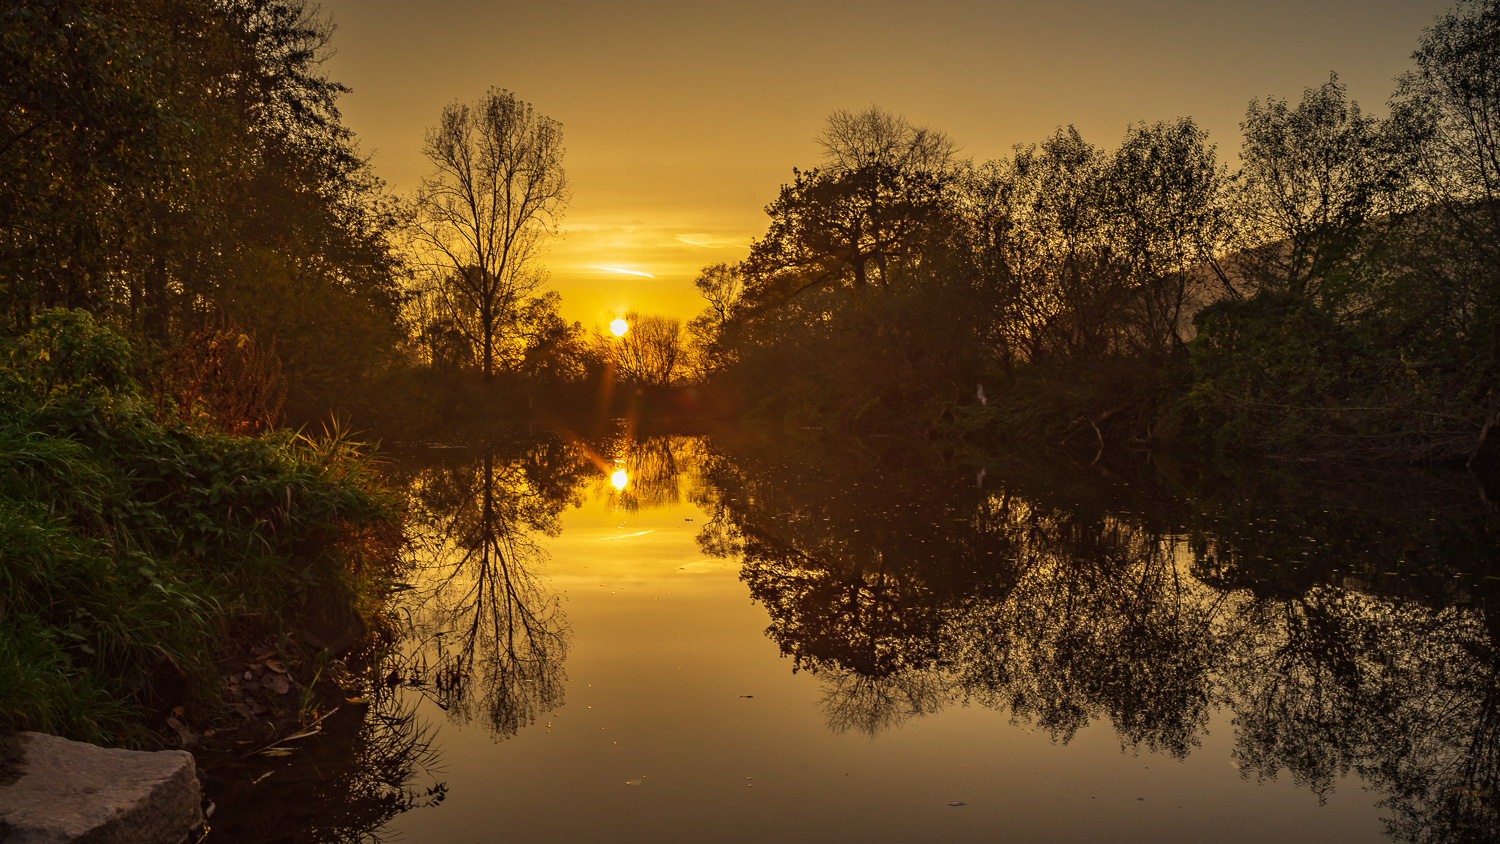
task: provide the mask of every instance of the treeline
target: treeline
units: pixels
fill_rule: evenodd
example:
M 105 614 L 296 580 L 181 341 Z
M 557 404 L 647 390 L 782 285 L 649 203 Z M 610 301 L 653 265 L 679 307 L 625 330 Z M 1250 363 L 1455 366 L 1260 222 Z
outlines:
M 1485 451 L 1500 411 L 1494 388 L 1500 356 L 1500 139 L 1500 1 L 1465 0 L 1425 31 L 1383 119 L 1364 114 L 1335 76 L 1294 102 L 1273 98 L 1248 105 L 1238 166 L 1231 169 L 1191 118 L 1132 125 L 1116 147 L 1095 146 L 1069 126 L 998 161 L 968 162 L 947 135 L 877 110 L 834 113 L 821 136 L 824 160 L 783 186 L 746 261 L 707 267 L 696 281 L 709 306 L 686 325 L 671 316 L 627 314 L 624 336 L 564 320 L 541 260 L 569 202 L 560 125 L 504 89 L 446 107 L 424 137 L 431 173 L 409 197 L 389 196 L 337 112 L 343 87 L 321 71 L 332 28 L 303 0 L 33 0 L 0 11 L 0 184 L 0 334 L 16 337 L 46 308 L 82 308 L 135 341 L 147 391 L 185 416 L 206 414 L 237 430 L 342 411 L 418 426 L 441 417 L 564 406 L 618 413 L 622 395 L 698 396 L 671 408 L 740 410 L 766 418 L 978 437 L 1043 437 L 1089 447 L 1199 441 L 1229 449 L 1402 460 L 1472 460 Z
M 340 121 L 335 99 L 345 90 L 319 71 L 331 29 L 303 0 L 34 0 L 0 8 L 0 352 L 0 729 L 36 729 L 103 743 L 160 746 L 168 724 L 186 747 L 206 725 L 271 730 L 318 708 L 315 698 L 290 694 L 290 682 L 316 683 L 327 660 L 386 627 L 382 604 L 402 569 L 405 506 L 382 486 L 366 452 L 342 432 L 309 438 L 276 428 L 284 412 L 306 420 L 358 400 L 362 388 L 401 362 L 405 333 L 400 319 L 406 261 L 395 247 L 401 218 Z M 291 680 L 225 682 L 220 661 L 243 662 L 247 651 L 278 654 Z
M 1500 123 L 1500 3 L 1465 1 L 1423 33 L 1412 70 L 1399 79 L 1385 119 L 1364 114 L 1335 75 L 1294 102 L 1274 98 L 1249 103 L 1238 169 L 1229 170 L 1202 129 L 1189 118 L 1132 125 L 1115 149 L 1095 147 L 1070 126 L 997 162 L 965 162 L 947 136 L 875 109 L 834 113 L 820 137 L 825 153 L 820 167 L 795 174 L 767 209 L 771 224 L 742 264 L 709 268 L 699 282 L 712 304 L 693 324 L 710 377 L 741 390 L 751 411 L 776 418 L 976 435 L 1039 435 L 1102 448 L 1107 441 L 1149 446 L 1195 438 L 1228 448 L 1402 460 L 1471 459 L 1484 449 L 1500 408 L 1493 386 L 1500 369 L 1500 141 L 1486 128 Z
M 560 294 L 547 290 L 542 258 L 569 201 L 560 126 L 508 91 L 493 88 L 476 102 L 445 106 L 424 138 L 431 173 L 409 196 L 390 195 L 341 118 L 337 101 L 348 89 L 323 72 L 334 28 L 307 0 L 27 0 L 0 11 L 0 233 L 0 337 L 17 338 L 49 309 L 81 309 L 132 341 L 139 378 L 157 403 L 237 432 L 340 415 L 383 427 L 428 425 L 441 417 L 521 412 L 536 402 L 589 406 L 602 384 L 663 385 L 674 381 L 683 348 L 678 320 L 626 314 L 637 334 L 623 341 L 560 317 Z M 671 337 L 663 360 L 656 342 Z
M 8 5 L 0 14 L 0 166 L 0 326 L 9 337 L 27 329 L 36 314 L 47 308 L 82 308 L 126 334 L 157 357 L 195 352 L 189 340 L 210 326 L 231 326 L 237 349 L 254 342 L 279 362 L 289 409 L 310 417 L 349 397 L 349 385 L 390 365 L 400 352 L 402 257 L 393 245 L 398 216 L 339 115 L 336 98 L 347 90 L 321 72 L 332 27 L 302 0 L 36 0 Z

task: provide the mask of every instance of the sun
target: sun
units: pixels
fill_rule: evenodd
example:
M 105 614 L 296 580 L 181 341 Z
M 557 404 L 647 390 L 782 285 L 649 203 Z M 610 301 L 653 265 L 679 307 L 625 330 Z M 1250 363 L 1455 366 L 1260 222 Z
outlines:
M 612 474 L 610 479 L 613 486 L 618 490 L 622 490 L 628 485 L 629 479 L 627 472 L 623 469 L 619 469 Z
M 610 331 L 617 337 L 621 337 L 625 335 L 629 329 L 629 324 L 623 318 L 616 318 L 610 324 Z

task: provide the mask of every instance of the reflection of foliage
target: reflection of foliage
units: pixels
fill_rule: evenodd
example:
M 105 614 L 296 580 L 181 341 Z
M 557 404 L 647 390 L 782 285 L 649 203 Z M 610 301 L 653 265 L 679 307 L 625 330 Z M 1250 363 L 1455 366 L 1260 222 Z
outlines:
M 970 697 L 989 706 L 1004 706 L 1066 740 L 1092 720 L 1109 716 L 1123 742 L 1180 757 L 1197 745 L 1197 734 L 1208 721 L 1213 686 L 1208 676 L 1223 645 L 1213 640 L 1214 602 L 1200 599 L 1207 590 L 1181 573 L 1172 546 L 1160 537 L 1112 517 L 1091 517 L 1075 512 L 1041 510 L 1015 499 L 998 497 L 987 503 L 985 522 L 1010 548 L 1015 580 L 1004 593 L 976 603 L 949 631 L 949 648 L 961 656 L 962 686 Z
M 579 451 L 557 442 L 547 442 L 502 455 L 488 449 L 478 458 L 446 462 L 419 472 L 411 479 L 411 490 L 427 516 L 421 582 L 411 603 L 416 641 L 390 679 L 422 689 L 456 720 L 479 720 L 500 739 L 511 736 L 562 702 L 569 634 L 558 600 L 538 574 L 546 555 L 532 537 L 535 532 L 556 536 L 561 509 L 577 499 L 587 465 Z
M 441 774 L 433 727 L 418 718 L 415 703 L 404 703 L 400 695 L 380 694 L 362 716 L 343 716 L 321 734 L 319 743 L 289 758 L 286 763 L 253 780 L 238 772 L 229 783 L 210 782 L 217 801 L 226 805 L 245 807 L 231 813 L 222 812 L 210 820 L 215 840 L 268 842 L 314 842 L 318 844 L 349 844 L 379 841 L 385 837 L 386 827 L 400 813 L 441 803 L 447 795 L 447 783 L 436 778 Z M 275 811 L 255 812 L 250 806 L 275 807 Z M 358 723 L 345 723 L 359 717 Z
M 1389 834 L 1403 841 L 1493 840 L 1500 835 L 1500 655 L 1497 651 L 1495 518 L 1462 487 L 1432 487 L 1407 477 L 1302 485 L 1179 472 L 1175 496 L 1145 477 L 1111 491 L 1095 478 L 1073 487 L 1058 481 L 1059 469 L 1017 470 L 1013 488 L 977 490 L 969 472 L 948 473 L 917 457 L 760 442 L 751 454 L 711 449 L 700 462 L 711 483 L 699 491 L 710 518 L 698 537 L 706 553 L 743 555 L 742 577 L 772 617 L 768 634 L 796 666 L 822 678 L 830 728 L 877 733 L 955 702 L 1003 709 L 1065 741 L 1092 722 L 1108 719 L 1124 746 L 1182 757 L 1195 750 L 1214 710 L 1228 709 L 1237 732 L 1234 760 L 1248 778 L 1285 775 L 1321 796 L 1355 773 L 1379 792 Z

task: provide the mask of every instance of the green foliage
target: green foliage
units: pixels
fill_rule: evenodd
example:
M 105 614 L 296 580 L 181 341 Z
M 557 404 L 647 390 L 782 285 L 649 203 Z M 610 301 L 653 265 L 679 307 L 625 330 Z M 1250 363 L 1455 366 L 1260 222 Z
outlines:
M 395 572 L 395 549 L 401 541 L 399 507 L 374 481 L 368 458 L 344 436 L 302 440 L 284 432 L 251 439 L 154 421 L 134 382 L 123 376 L 129 357 L 120 339 L 80 312 L 38 314 L 37 328 L 9 346 L 0 373 L 0 680 L 0 726 L 45 730 L 96 740 L 142 742 L 147 713 L 180 704 L 211 712 L 217 705 L 216 662 L 226 637 L 247 631 L 315 634 L 340 627 L 362 629 L 377 621 L 374 598 Z
M 397 282 L 404 270 L 391 238 L 397 217 L 335 108 L 344 87 L 323 77 L 320 68 L 332 29 L 305 0 L 32 0 L 0 10 L 0 74 L 7 80 L 0 122 L 0 334 L 13 335 L 29 328 L 33 315 L 51 307 L 83 308 L 154 347 L 185 339 L 200 327 L 202 314 L 222 311 L 277 350 L 288 380 L 292 411 L 314 413 L 331 397 L 348 404 L 350 388 L 393 364 L 399 343 Z
M 1241 302 L 1222 301 L 1198 314 L 1199 335 L 1192 346 L 1193 386 L 1186 401 L 1201 431 L 1220 448 L 1404 461 L 1453 459 L 1469 456 L 1478 445 L 1488 387 L 1465 383 L 1480 360 L 1457 368 L 1439 364 L 1440 352 L 1430 346 L 1413 346 L 1404 326 L 1382 313 L 1340 321 L 1329 309 L 1288 294 L 1266 292 Z
M 130 374 L 131 353 L 128 344 L 116 333 L 100 325 L 84 310 L 55 310 L 41 313 L 34 319 L 32 329 L 7 348 L 5 393 L 26 392 L 32 400 L 44 402 L 55 396 L 97 397 L 119 395 L 133 397 L 140 392 Z

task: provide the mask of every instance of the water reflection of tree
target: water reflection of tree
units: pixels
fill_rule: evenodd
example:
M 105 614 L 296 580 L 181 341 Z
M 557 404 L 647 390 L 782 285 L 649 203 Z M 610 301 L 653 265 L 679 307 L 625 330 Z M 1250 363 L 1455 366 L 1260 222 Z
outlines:
M 564 667 L 570 635 L 558 598 L 540 576 L 547 557 L 534 535 L 557 535 L 561 510 L 579 499 L 586 480 L 597 472 L 579 450 L 555 441 L 506 450 L 494 448 L 421 467 L 409 480 L 413 499 L 419 505 L 423 524 L 416 591 L 408 603 L 415 640 L 390 679 L 421 690 L 458 721 L 478 721 L 499 738 L 509 737 L 562 703 L 565 679 Z
M 447 784 L 439 779 L 439 755 L 433 743 L 435 730 L 418 716 L 414 702 L 404 702 L 394 694 L 377 695 L 369 709 L 356 716 L 351 708 L 331 718 L 316 744 L 307 747 L 270 772 L 253 780 L 241 774 L 215 788 L 219 802 L 243 806 L 275 807 L 275 811 L 221 813 L 210 819 L 213 841 L 312 842 L 316 844 L 351 844 L 378 841 L 385 837 L 387 825 L 400 813 L 441 803 L 447 794 Z
M 625 487 L 606 491 L 613 501 L 628 512 L 678 504 L 682 499 L 684 475 L 696 474 L 695 469 L 701 457 L 703 440 L 695 437 L 656 435 L 616 444 L 615 449 L 622 453 L 616 464 L 625 471 L 628 480 Z M 603 478 L 601 484 L 609 484 L 609 478 Z
M 447 784 L 438 780 L 423 789 L 418 781 L 421 776 L 433 777 L 439 760 L 433 741 L 435 730 L 419 719 L 414 705 L 404 704 L 392 694 L 379 698 L 367 713 L 347 758 L 355 759 L 352 775 L 343 781 L 343 793 L 336 797 L 326 796 L 317 803 L 321 808 L 310 824 L 312 835 L 304 840 L 345 843 L 379 841 L 386 826 L 395 816 L 412 809 L 437 805 L 447 796 Z
M 1225 644 L 1214 635 L 1214 623 L 1223 605 L 1205 598 L 1205 589 L 1183 573 L 1176 547 L 1167 537 L 1111 516 L 1037 507 L 1017 497 L 997 495 L 981 503 L 982 524 L 1004 553 L 1011 571 L 1006 588 L 975 604 L 945 630 L 948 650 L 956 655 L 966 699 L 1009 711 L 1033 721 L 1064 742 L 1091 721 L 1109 718 L 1124 744 L 1182 757 L 1195 747 L 1215 701 L 1211 671 Z
M 1500 681 L 1493 593 L 1497 525 L 1487 511 L 1451 504 L 1413 507 L 1407 490 L 1402 505 L 1388 511 L 1344 500 L 1321 483 L 1316 494 L 1283 487 L 1266 491 L 1263 506 L 1235 485 L 1204 486 L 1228 492 L 1173 497 L 1135 485 L 1113 505 L 1088 492 L 1051 487 L 976 491 L 971 474 L 954 472 L 945 487 L 922 462 L 790 448 L 769 454 L 763 444 L 754 453 L 708 453 L 701 463 L 714 481 L 700 542 L 708 553 L 743 555 L 742 577 L 772 618 L 768 634 L 795 665 L 822 678 L 830 728 L 876 733 L 955 702 L 993 707 L 1040 726 L 1064 742 L 1089 723 L 1109 721 L 1125 746 L 1183 756 L 1195 750 L 1214 710 L 1227 708 L 1236 730 L 1235 762 L 1249 779 L 1285 775 L 1323 796 L 1346 774 L 1357 773 L 1378 791 L 1391 837 L 1415 842 L 1496 839 L 1500 752 Z

